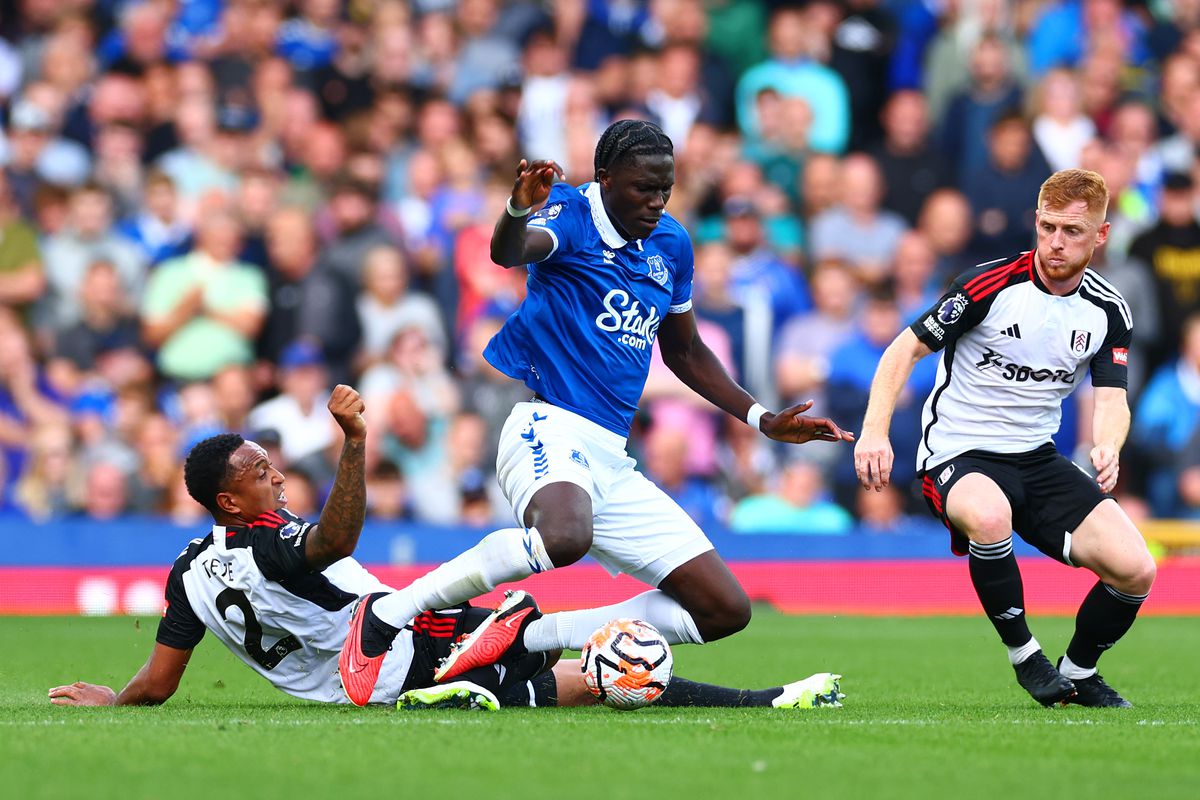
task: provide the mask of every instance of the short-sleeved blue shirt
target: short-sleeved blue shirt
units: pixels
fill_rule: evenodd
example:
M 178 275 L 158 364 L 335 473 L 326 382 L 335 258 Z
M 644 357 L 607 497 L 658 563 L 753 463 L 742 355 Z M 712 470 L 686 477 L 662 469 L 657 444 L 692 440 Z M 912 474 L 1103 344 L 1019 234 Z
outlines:
M 620 435 L 627 436 L 648 374 L 653 342 L 662 319 L 669 313 L 685 313 L 692 308 L 693 249 L 687 232 L 679 222 L 665 212 L 652 234 L 644 240 L 627 241 L 616 231 L 603 206 L 598 183 L 589 183 L 577 188 L 556 183 L 544 207 L 530 218 L 529 226 L 547 231 L 554 240 L 554 250 L 545 260 L 529 266 L 526 298 L 484 350 L 484 357 L 500 371 L 523 382 L 549 402 L 577 413 Z

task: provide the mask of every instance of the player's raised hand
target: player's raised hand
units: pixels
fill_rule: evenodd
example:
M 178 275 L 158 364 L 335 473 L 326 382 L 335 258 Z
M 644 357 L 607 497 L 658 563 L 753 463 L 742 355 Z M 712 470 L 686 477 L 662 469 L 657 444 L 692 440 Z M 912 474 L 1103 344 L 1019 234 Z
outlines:
M 855 448 L 855 466 L 857 477 L 864 488 L 880 491 L 889 484 L 894 459 L 894 455 L 887 435 L 878 435 L 864 431 Z
M 334 388 L 327 405 L 330 412 L 347 437 L 351 439 L 364 439 L 366 435 L 366 424 L 362 415 L 365 410 L 365 405 L 359 393 L 351 387 L 340 383 Z
M 1116 448 L 1111 445 L 1105 444 L 1095 446 L 1090 452 L 1090 458 L 1096 473 L 1096 483 L 1104 493 L 1111 493 L 1117 482 L 1119 470 L 1119 454 Z
M 514 184 L 511 200 L 513 206 L 517 208 L 530 208 L 541 204 L 546 200 L 555 181 L 565 179 L 565 174 L 561 166 L 551 160 L 536 160 L 531 163 L 523 158 L 517 168 L 517 178 Z
M 774 440 L 793 443 L 803 443 L 815 440 L 822 441 L 854 441 L 854 434 L 842 430 L 831 419 L 806 416 L 802 413 L 812 408 L 812 400 L 790 407 L 774 415 L 764 414 L 760 422 L 760 427 L 763 433 Z
M 56 705 L 77 706 L 110 706 L 115 704 L 117 695 L 110 687 L 86 683 L 81 681 L 65 686 L 55 687 L 49 690 L 48 694 L 51 703 Z

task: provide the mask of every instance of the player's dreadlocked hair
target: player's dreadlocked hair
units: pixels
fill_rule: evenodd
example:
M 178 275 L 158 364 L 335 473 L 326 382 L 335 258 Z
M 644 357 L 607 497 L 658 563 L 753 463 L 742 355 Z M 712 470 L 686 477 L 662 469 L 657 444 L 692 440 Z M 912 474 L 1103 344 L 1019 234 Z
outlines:
M 670 139 L 656 124 L 647 121 L 631 119 L 622 119 L 611 124 L 604 132 L 597 143 L 594 159 L 594 166 L 597 176 L 600 169 L 611 171 L 618 163 L 626 159 L 642 155 L 664 155 L 673 156 L 673 145 Z
M 242 436 L 234 433 L 227 433 L 210 437 L 199 442 L 191 450 L 184 464 L 184 479 L 189 495 L 215 515 L 219 512 L 216 500 L 217 495 L 222 491 L 228 478 L 230 457 L 245 441 Z

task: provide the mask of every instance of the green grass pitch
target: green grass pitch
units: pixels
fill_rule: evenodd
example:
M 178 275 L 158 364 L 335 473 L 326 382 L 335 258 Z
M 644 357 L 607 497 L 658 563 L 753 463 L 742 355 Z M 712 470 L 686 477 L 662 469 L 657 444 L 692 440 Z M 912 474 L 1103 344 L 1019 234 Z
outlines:
M 747 632 L 707 647 L 676 647 L 676 672 L 694 679 L 753 686 L 770 685 L 826 670 L 844 673 L 845 708 L 806 711 L 651 708 L 626 714 L 603 709 L 505 709 L 496 714 L 331 707 L 292 701 L 244 668 L 211 636 L 201 644 L 175 699 L 158 709 L 75 709 L 50 706 L 46 688 L 79 679 L 119 686 L 140 666 L 152 645 L 156 620 L 124 618 L 0 618 L 0 792 L 7 798 L 359 798 L 687 798 L 691 800 L 812 797 L 1013 798 L 1200 798 L 1200 619 L 1145 617 L 1101 665 L 1106 678 L 1136 704 L 1134 710 L 1040 709 L 1020 690 L 989 625 L 981 618 L 790 617 L 760 609 Z M 1070 619 L 1034 619 L 1034 629 L 1052 657 L 1058 657 L 1070 633 Z

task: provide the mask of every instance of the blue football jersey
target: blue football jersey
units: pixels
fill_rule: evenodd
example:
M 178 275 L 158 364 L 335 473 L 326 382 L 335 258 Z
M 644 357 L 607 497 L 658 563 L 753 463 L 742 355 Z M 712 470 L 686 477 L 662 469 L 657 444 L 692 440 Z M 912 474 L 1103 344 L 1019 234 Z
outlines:
M 545 260 L 529 266 L 526 298 L 484 349 L 485 358 L 500 371 L 523 382 L 549 402 L 572 411 L 623 436 L 627 436 L 649 371 L 653 343 L 660 323 L 667 313 L 684 313 L 692 308 L 693 250 L 687 232 L 679 222 L 666 213 L 648 239 L 627 241 L 618 233 L 605 212 L 597 182 L 576 188 L 564 183 L 553 186 L 545 206 L 530 218 L 528 225 L 548 232 L 555 248 Z

